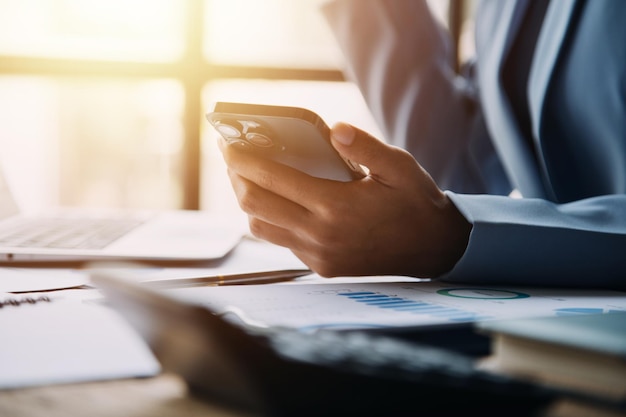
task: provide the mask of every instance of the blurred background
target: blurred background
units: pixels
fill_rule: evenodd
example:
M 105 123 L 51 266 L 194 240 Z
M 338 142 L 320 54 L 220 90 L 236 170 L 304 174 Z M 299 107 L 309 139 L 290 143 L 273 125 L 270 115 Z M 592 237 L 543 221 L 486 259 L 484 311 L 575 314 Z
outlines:
M 355 86 L 343 79 L 341 55 L 319 10 L 322 0 L 0 0 L 0 165 L 20 206 L 28 211 L 55 205 L 159 209 L 180 208 L 227 212 L 237 209 L 215 141 L 215 134 L 203 117 L 214 101 L 239 101 L 307 107 L 319 113 L 330 125 L 339 120 L 348 121 L 379 136 L 379 131 Z M 434 14 L 453 32 L 460 61 L 472 55 L 473 0 L 428 0 Z

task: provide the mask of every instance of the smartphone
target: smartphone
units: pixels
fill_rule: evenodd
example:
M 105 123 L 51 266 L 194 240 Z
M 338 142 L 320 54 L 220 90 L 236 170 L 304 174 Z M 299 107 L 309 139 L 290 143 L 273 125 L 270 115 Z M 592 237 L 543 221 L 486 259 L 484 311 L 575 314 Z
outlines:
M 227 142 L 246 147 L 260 157 L 267 158 L 299 170 L 316 177 L 340 181 L 350 181 L 364 177 L 365 173 L 361 166 L 342 157 L 333 147 L 330 141 L 330 129 L 320 116 L 306 108 L 226 102 L 217 102 L 211 112 L 206 115 L 209 122 Z

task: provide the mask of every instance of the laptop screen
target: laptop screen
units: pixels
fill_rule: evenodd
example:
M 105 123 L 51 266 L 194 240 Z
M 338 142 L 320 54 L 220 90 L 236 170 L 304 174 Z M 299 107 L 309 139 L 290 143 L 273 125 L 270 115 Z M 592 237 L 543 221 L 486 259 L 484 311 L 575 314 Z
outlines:
M 0 168 L 0 220 L 10 216 L 17 214 L 19 211 L 18 207 L 14 199 L 4 176 L 4 172 Z

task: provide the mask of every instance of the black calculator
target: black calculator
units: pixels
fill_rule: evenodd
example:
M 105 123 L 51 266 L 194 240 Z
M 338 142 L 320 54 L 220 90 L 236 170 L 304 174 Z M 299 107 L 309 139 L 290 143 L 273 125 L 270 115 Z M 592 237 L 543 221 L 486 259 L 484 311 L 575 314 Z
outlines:
M 182 376 L 193 394 L 261 416 L 451 416 L 475 415 L 486 416 L 536 416 L 562 394 L 559 390 L 476 369 L 474 357 L 454 350 L 379 333 L 325 330 L 309 333 L 283 328 L 245 328 L 212 312 L 204 306 L 194 305 L 141 285 L 102 274 L 95 274 L 92 278 L 94 284 L 103 291 L 109 304 L 120 311 L 146 340 L 165 370 Z

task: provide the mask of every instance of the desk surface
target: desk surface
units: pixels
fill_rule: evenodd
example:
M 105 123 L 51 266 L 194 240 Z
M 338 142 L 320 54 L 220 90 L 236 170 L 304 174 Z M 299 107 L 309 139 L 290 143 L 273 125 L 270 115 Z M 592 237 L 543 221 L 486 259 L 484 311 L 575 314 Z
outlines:
M 0 391 L 0 416 L 23 417 L 70 417 L 79 416 L 102 417 L 167 417 L 175 416 L 180 417 L 253 417 L 190 397 L 183 382 L 176 376 L 165 374 L 154 378 L 121 380 L 78 384 L 60 385 L 5 391 Z
M 255 417 L 254 415 L 242 413 L 188 396 L 186 387 L 182 380 L 173 375 L 164 374 L 153 378 L 120 380 L 77 384 L 59 385 L 4 391 L 0 391 L 0 416 L 21 417 L 81 417 L 85 416 L 96 417 L 226 417 Z M 567 402 L 560 402 L 538 417 L 624 417 L 624 414 L 603 411 Z

